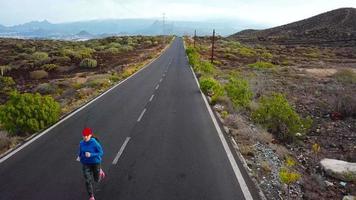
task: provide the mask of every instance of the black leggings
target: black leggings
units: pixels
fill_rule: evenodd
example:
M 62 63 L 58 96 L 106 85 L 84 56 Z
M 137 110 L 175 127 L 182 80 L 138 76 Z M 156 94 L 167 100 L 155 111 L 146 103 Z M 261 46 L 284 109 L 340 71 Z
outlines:
M 97 182 L 99 181 L 100 168 L 100 164 L 93 164 L 89 165 L 87 164 L 83 164 L 83 168 L 82 168 L 85 180 L 86 188 L 89 196 L 93 196 L 94 194 L 94 181 Z

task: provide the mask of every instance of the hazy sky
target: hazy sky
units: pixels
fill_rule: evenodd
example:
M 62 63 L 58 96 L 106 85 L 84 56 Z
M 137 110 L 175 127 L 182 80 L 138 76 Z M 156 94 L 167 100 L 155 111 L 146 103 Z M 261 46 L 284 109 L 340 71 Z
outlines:
M 240 19 L 257 23 L 264 24 L 268 26 L 280 25 L 309 17 L 327 11 L 342 7 L 356 7 L 356 0 L 213 0 L 125 0 L 24 0 L 0 0 L 0 24 L 7 25 L 12 25 L 19 24 L 35 20 L 42 20 L 46 19 L 54 23 L 97 19 L 128 18 L 161 18 L 162 13 L 166 13 L 167 19 L 172 20 L 198 20 L 223 18 L 234 19 Z

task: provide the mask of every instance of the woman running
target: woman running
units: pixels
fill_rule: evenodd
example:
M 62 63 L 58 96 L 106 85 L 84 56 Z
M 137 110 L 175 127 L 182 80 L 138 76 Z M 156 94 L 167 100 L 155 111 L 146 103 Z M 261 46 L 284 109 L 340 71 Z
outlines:
M 85 180 L 86 186 L 87 191 L 89 196 L 89 200 L 95 200 L 94 195 L 94 181 L 99 182 L 105 177 L 105 173 L 103 171 L 100 166 L 102 160 L 103 152 L 102 148 L 98 140 L 93 137 L 93 131 L 89 128 L 85 128 L 82 132 L 83 139 L 80 143 L 78 158 L 82 164 L 82 168 Z

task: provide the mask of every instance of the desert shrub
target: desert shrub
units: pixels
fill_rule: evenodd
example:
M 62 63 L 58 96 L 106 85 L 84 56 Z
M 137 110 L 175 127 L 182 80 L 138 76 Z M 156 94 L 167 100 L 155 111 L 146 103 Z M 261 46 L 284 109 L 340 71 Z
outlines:
M 97 78 L 99 79 L 95 79 L 88 81 L 85 85 L 88 87 L 100 89 L 101 88 L 106 88 L 110 86 L 111 85 L 111 81 L 109 79 L 103 78 Z
M 10 71 L 11 71 L 11 67 L 8 65 L 2 65 L 4 66 L 0 66 L 0 70 L 1 76 L 4 76 L 4 74 Z
M 240 48 L 242 47 L 242 46 L 240 42 L 234 41 L 226 41 L 225 43 L 225 40 L 223 45 L 227 46 L 231 48 L 237 48 L 235 49 Z
M 287 194 L 289 200 L 290 198 L 290 185 L 296 182 L 301 178 L 301 174 L 300 174 L 295 170 L 292 168 L 294 167 L 296 163 L 295 162 L 291 157 L 287 157 L 285 161 L 284 166 L 280 169 L 279 173 L 279 177 L 282 183 L 286 184 L 287 186 L 288 191 Z
M 267 60 L 269 60 L 273 58 L 273 55 L 271 53 L 267 52 L 263 52 L 261 55 L 262 59 Z
M 340 70 L 332 76 L 335 78 L 340 82 L 345 83 L 356 84 L 356 74 L 353 70 L 349 69 L 344 69 Z
M 122 47 L 122 45 L 121 44 L 116 42 L 113 42 L 107 45 L 109 46 L 107 47 L 112 48 L 117 48 L 118 49 Z
M 102 51 L 106 49 L 106 46 L 105 45 L 102 45 L 94 47 L 95 50 L 98 51 Z
M 30 47 L 32 48 L 22 48 L 22 50 L 24 53 L 33 54 L 36 50 L 36 48 L 34 47 Z
M 82 60 L 80 64 L 80 67 L 89 68 L 93 68 L 97 67 L 97 61 L 94 59 L 86 58 Z
M 129 45 L 125 45 L 121 47 L 120 50 L 124 52 L 128 52 L 133 50 L 135 48 L 133 46 Z
M 145 42 L 144 40 L 144 45 L 150 46 L 154 43 L 150 40 L 146 40 Z
M 115 83 L 116 82 L 120 81 L 121 79 L 121 77 L 120 76 L 116 74 L 112 74 L 109 78 L 110 81 Z
M 119 49 L 115 47 L 112 47 L 105 50 L 106 53 L 115 54 L 119 53 L 121 51 Z
M 10 137 L 5 133 L 3 132 L 5 131 L 0 131 L 0 154 L 10 148 L 12 144 L 12 141 Z
M 241 47 L 238 49 L 238 53 L 240 56 L 247 57 L 252 57 L 256 55 L 257 54 L 256 51 L 251 48 L 245 47 Z
M 198 64 L 197 64 L 195 68 L 197 72 L 198 72 L 208 75 L 212 75 L 216 72 L 216 68 L 213 64 L 208 61 L 203 61 Z
M 195 65 L 198 65 L 200 61 L 200 56 L 196 49 L 192 47 L 188 47 L 186 50 L 186 54 L 187 53 L 190 65 L 195 69 Z
M 38 93 L 34 94 L 27 93 L 23 94 L 16 92 L 11 92 L 9 99 L 4 105 L 0 106 L 0 121 L 3 126 L 9 133 L 14 134 L 34 133 L 54 123 L 59 119 L 60 115 L 60 106 L 52 97 L 48 96 L 42 96 Z
M 211 96 L 212 98 L 212 103 L 215 103 L 218 97 L 224 95 L 224 91 L 223 88 L 219 82 L 213 78 L 205 76 L 200 78 L 199 83 L 202 91 L 207 95 Z
M 312 122 L 311 118 L 302 119 L 296 112 L 295 110 L 289 103 L 283 94 L 278 93 L 274 93 L 270 96 L 264 96 L 260 99 L 258 108 L 252 113 L 252 117 L 254 121 L 262 125 L 278 137 L 283 140 L 292 141 L 296 137 L 297 133 L 301 134 L 305 134 L 311 126 Z
M 57 56 L 59 57 L 54 57 L 52 58 L 52 62 L 58 63 L 61 64 L 67 64 L 71 62 L 71 58 L 67 56 Z
M 356 95 L 344 93 L 339 92 L 342 93 L 338 95 L 334 101 L 334 111 L 340 113 L 344 117 L 352 117 L 356 118 Z
M 34 91 L 39 93 L 43 95 L 49 94 L 53 94 L 57 92 L 58 88 L 56 85 L 49 83 L 41 83 L 43 84 L 39 84 L 34 90 Z
M 248 64 L 249 67 L 259 69 L 266 69 L 275 67 L 275 65 L 269 62 L 259 61 L 257 62 L 252 64 Z
M 30 78 L 33 79 L 37 80 L 39 79 L 43 79 L 48 77 L 48 73 L 44 70 L 37 70 L 30 72 Z
M 248 106 L 250 104 L 253 94 L 251 90 L 248 82 L 240 77 L 234 78 L 236 77 L 230 76 L 229 81 L 225 86 L 225 90 L 227 94 L 227 95 L 231 100 L 233 104 L 234 108 L 240 108 Z
M 51 71 L 57 69 L 58 66 L 55 64 L 44 64 L 46 65 L 42 65 L 41 68 L 42 69 L 46 71 Z
M 49 59 L 48 54 L 44 52 L 36 52 L 32 54 L 32 58 L 36 61 L 45 61 Z
M 12 77 L 0 77 L 0 93 L 5 93 L 9 92 L 14 89 L 15 83 L 15 82 Z
M 42 65 L 49 62 L 50 58 L 49 58 L 47 53 L 43 52 L 36 52 L 32 54 L 32 58 L 34 61 L 35 65 L 40 66 L 38 65 Z
M 91 58 L 93 53 L 96 51 L 94 49 L 83 47 L 85 48 L 73 49 L 62 49 L 61 51 L 61 55 L 63 56 L 67 56 L 77 61 L 81 60 L 85 58 Z
M 124 68 L 124 69 L 121 75 L 120 74 L 121 78 L 126 78 L 128 77 L 137 71 L 138 70 L 134 67 L 128 67 Z

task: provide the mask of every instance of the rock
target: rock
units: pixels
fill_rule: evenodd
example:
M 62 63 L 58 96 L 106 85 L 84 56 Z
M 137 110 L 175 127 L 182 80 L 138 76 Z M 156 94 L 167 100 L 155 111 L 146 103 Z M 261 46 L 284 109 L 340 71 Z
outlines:
M 33 79 L 37 80 L 41 79 L 48 78 L 48 73 L 44 70 L 36 70 L 31 72 L 30 73 L 30 78 Z
M 342 181 L 340 183 L 341 186 L 346 187 L 347 183 Z
M 344 196 L 342 200 L 356 200 L 356 196 Z
M 328 181 L 324 181 L 324 183 L 327 185 L 325 186 L 331 187 L 329 186 L 334 186 L 334 184 L 333 183 Z
M 334 159 L 324 159 L 320 161 L 320 163 L 322 167 L 328 175 L 341 180 L 346 181 L 351 181 L 356 179 L 356 163 L 352 163 Z

